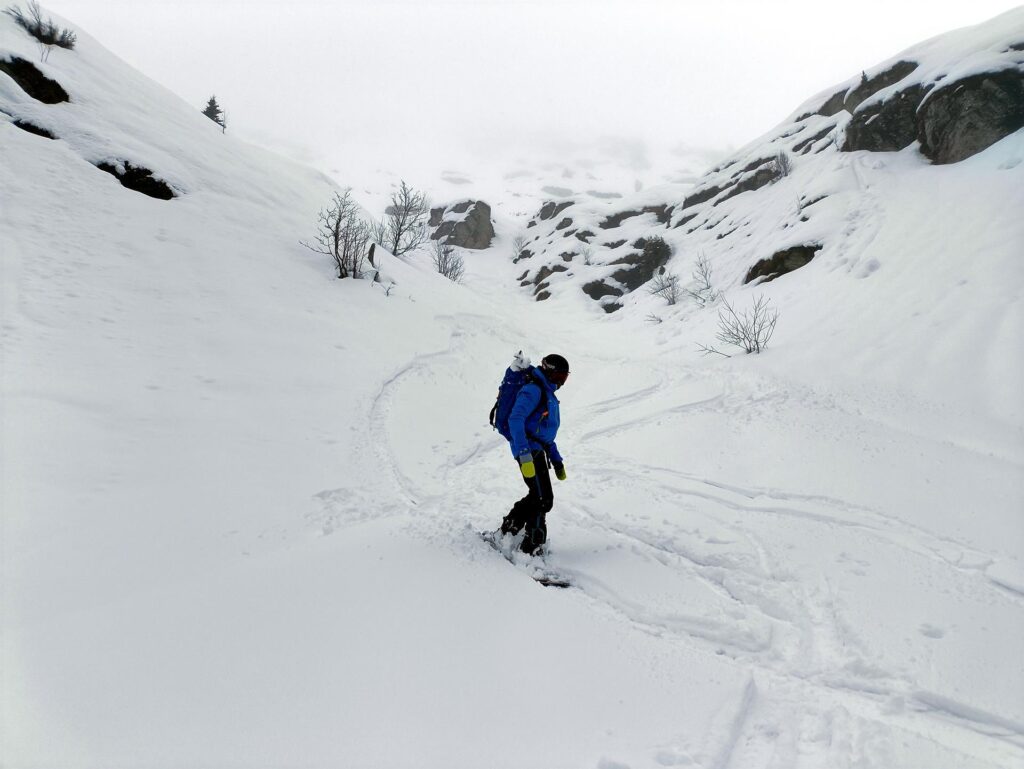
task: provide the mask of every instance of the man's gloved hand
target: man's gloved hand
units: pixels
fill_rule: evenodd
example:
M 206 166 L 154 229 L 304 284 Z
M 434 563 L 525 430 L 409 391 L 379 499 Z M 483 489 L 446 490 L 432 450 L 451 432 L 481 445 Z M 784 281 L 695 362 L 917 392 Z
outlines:
M 555 471 L 556 478 L 561 481 L 566 480 L 566 474 L 564 464 L 560 463 L 553 463 L 553 467 Z
M 523 453 L 518 459 L 523 477 L 529 479 L 535 477 L 536 473 L 533 457 L 531 453 Z

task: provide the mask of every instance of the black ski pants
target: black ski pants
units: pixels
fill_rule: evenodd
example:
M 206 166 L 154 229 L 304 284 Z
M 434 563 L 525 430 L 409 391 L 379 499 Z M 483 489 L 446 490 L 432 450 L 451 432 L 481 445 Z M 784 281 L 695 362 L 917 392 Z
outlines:
M 515 503 L 503 521 L 501 529 L 503 533 L 517 534 L 525 528 L 525 535 L 520 549 L 533 555 L 547 540 L 546 514 L 553 508 L 553 494 L 547 456 L 545 450 L 536 450 L 532 452 L 535 474 L 533 478 L 523 478 L 529 490 L 526 496 Z

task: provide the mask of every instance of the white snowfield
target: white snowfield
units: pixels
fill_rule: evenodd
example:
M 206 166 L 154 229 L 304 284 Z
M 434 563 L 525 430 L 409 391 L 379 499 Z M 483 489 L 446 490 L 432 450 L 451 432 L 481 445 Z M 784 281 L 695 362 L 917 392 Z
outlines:
M 455 286 L 431 271 L 427 256 L 383 260 L 384 283 L 334 279 L 332 263 L 300 247 L 335 188 L 325 177 L 238 142 L 185 103 L 126 67 L 81 31 L 75 51 L 56 50 L 39 68 L 71 94 L 70 104 L 40 106 L 0 72 L 0 110 L 52 129 L 57 141 L 22 132 L 0 114 L 0 276 L 1 292 L 0 766 L 6 767 L 525 767 L 757 769 L 1004 769 L 1024 766 L 1024 411 L 1022 407 L 1024 131 L 955 166 L 929 166 L 916 152 L 842 157 L 864 184 L 848 197 L 843 244 L 792 274 L 756 288 L 722 285 L 737 306 L 764 292 L 781 313 L 773 343 L 762 356 L 701 357 L 696 344 L 714 342 L 717 311 L 686 306 L 652 326 L 643 317 L 665 309 L 646 293 L 611 317 L 573 286 L 539 304 L 519 290 L 508 250 L 515 223 L 502 219 L 494 248 L 467 256 L 467 279 Z M 480 540 L 524 490 L 507 447 L 486 422 L 503 369 L 517 351 L 565 354 L 573 370 L 561 397 L 567 480 L 556 484 L 548 563 L 576 583 L 568 590 L 542 587 Z M 130 191 L 89 163 L 110 157 L 143 164 L 182 193 L 168 202 Z M 0 55 L 39 60 L 34 44 L 0 15 Z M 815 172 L 798 164 L 785 184 L 813 186 Z

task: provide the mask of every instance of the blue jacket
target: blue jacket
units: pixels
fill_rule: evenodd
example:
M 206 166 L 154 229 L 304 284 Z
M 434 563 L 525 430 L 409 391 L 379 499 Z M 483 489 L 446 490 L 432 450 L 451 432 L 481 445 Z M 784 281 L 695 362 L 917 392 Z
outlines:
M 548 382 L 539 368 L 533 367 L 531 371 L 537 383 L 532 382 L 523 386 L 518 393 L 508 419 L 509 428 L 512 437 L 510 443 L 513 456 L 517 458 L 525 453 L 546 448 L 552 461 L 561 464 L 563 460 L 554 441 L 560 424 L 559 402 L 555 394 L 557 386 Z M 546 407 L 537 408 L 544 396 L 542 387 L 547 395 Z

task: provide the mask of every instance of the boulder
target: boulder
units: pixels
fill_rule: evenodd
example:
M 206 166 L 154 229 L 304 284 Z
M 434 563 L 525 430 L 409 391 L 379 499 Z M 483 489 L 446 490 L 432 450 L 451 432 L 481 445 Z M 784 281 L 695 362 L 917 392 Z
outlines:
M 436 208 L 431 211 L 430 224 L 434 229 L 430 239 L 441 240 L 446 244 L 462 248 L 476 250 L 489 248 L 495 234 L 489 205 L 482 201 L 464 201 L 440 210 Z
M 768 282 L 799 268 L 810 262 L 822 247 L 820 244 L 810 244 L 790 247 L 777 252 L 767 259 L 762 259 L 749 269 L 744 281 L 744 285 L 762 277 L 762 282 Z
M 937 90 L 929 95 L 918 112 L 917 133 L 922 153 L 937 164 L 954 163 L 976 154 L 1024 126 L 1024 74 L 1017 68 L 968 77 Z
M 671 255 L 671 247 L 661 238 L 656 236 L 648 239 L 643 239 L 642 245 L 638 240 L 637 247 L 643 248 L 642 253 L 629 254 L 609 264 L 616 265 L 623 265 L 620 269 L 613 273 L 611 277 L 625 287 L 626 291 L 633 291 L 645 284 L 664 268 Z
M 878 151 L 898 151 L 912 144 L 917 139 L 917 110 L 927 92 L 921 85 L 913 85 L 893 95 L 884 101 L 872 104 L 856 112 L 847 127 L 842 151 L 847 152 L 859 150 Z
M 572 205 L 572 201 L 565 201 L 558 203 L 549 201 L 542 206 L 539 212 L 538 216 L 540 220 L 547 220 L 552 218 L 565 209 Z

